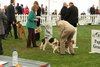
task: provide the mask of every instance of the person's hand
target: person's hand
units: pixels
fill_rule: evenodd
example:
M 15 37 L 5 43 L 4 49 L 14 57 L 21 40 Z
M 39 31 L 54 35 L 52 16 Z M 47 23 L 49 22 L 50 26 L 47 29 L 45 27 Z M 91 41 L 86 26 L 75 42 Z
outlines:
M 13 24 L 16 24 L 16 22 L 13 22 Z
M 39 19 L 35 19 L 33 20 L 37 22 L 38 20 Z

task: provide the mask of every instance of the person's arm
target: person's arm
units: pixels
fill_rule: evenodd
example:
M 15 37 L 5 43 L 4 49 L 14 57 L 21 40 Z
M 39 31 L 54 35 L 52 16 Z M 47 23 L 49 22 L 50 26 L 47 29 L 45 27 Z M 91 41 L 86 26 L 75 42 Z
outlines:
M 1 16 L 2 14 L 3 24 L 7 24 L 7 20 L 8 20 L 6 15 L 5 15 L 2 11 Z
M 1 13 L 3 19 L 7 20 L 7 17 L 2 11 L 2 15 Z

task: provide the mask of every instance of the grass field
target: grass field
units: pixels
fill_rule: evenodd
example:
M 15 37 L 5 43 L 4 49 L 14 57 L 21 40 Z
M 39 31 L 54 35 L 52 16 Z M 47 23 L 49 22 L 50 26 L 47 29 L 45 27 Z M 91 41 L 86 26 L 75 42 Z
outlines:
M 91 29 L 99 29 L 100 31 L 100 26 L 78 26 L 77 40 L 77 44 L 78 48 L 76 49 L 75 50 L 75 54 L 76 52 L 75 56 L 69 55 L 70 54 L 63 55 L 57 54 L 59 53 L 54 54 L 53 55 L 51 46 L 48 46 L 46 49 L 46 51 L 43 51 L 38 48 L 30 48 L 30 49 L 28 48 L 27 50 L 26 45 L 26 39 L 20 40 L 22 39 L 15 40 L 14 37 L 10 38 L 7 38 L 7 40 L 3 40 L 3 43 L 4 55 L 11 56 L 12 56 L 13 47 L 14 48 L 16 48 L 18 52 L 19 56 L 19 57 L 28 59 L 33 60 L 42 61 L 47 62 L 51 64 L 51 67 L 100 67 L 100 54 L 89 54 L 91 47 L 90 49 L 91 45 Z M 54 27 L 53 30 L 54 35 L 53 36 L 57 38 L 59 38 L 59 33 L 57 27 Z M 43 38 L 44 32 L 43 30 L 41 33 L 41 38 Z M 39 42 L 38 40 L 37 45 L 40 45 L 40 41 Z M 42 29 L 44 29 L 43 26 Z

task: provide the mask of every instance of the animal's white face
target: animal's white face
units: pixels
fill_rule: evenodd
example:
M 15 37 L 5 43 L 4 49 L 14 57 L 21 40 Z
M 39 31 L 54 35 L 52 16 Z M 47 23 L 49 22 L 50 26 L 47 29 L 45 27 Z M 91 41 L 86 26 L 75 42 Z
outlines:
M 52 46 L 53 50 L 53 53 L 55 53 L 55 51 L 59 52 L 60 43 L 57 39 L 53 44 Z

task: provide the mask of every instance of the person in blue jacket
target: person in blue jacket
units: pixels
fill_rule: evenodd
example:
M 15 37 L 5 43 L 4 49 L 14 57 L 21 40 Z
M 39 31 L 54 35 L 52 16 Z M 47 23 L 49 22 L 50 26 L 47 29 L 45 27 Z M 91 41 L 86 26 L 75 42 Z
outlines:
M 36 19 L 35 11 L 36 13 L 38 9 L 38 2 L 36 1 L 34 1 L 34 3 L 30 12 L 28 16 L 27 24 L 26 25 L 28 29 L 28 35 L 27 44 L 27 48 L 35 47 L 39 47 L 36 45 L 35 35 L 36 21 L 39 21 L 37 20 Z M 31 45 L 32 42 L 32 47 Z

